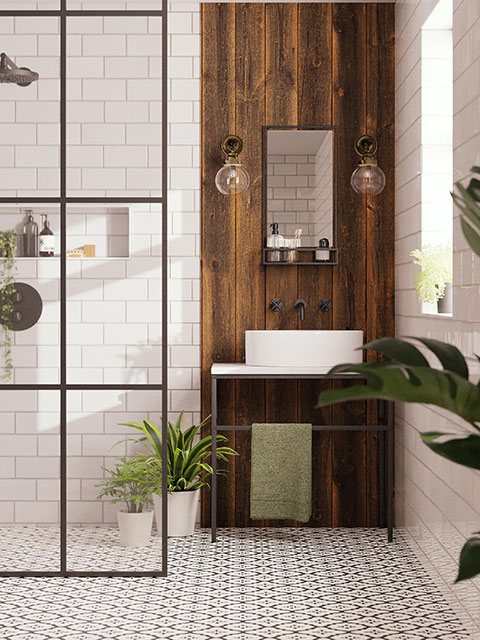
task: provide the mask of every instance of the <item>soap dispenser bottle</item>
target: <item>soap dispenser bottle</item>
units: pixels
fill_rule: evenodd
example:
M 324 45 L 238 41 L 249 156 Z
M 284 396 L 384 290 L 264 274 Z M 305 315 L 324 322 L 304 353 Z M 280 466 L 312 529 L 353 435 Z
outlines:
M 315 253 L 315 260 L 321 262 L 328 262 L 330 259 L 330 255 L 329 242 L 328 238 L 322 238 L 319 242 L 319 246 Z
M 285 245 L 285 240 L 283 236 L 279 234 L 277 222 L 274 222 L 269 225 L 272 229 L 272 233 L 268 236 L 267 241 L 267 248 L 283 248 Z M 271 251 L 267 253 L 267 260 L 271 262 L 280 262 L 282 259 L 281 255 L 282 251 Z
M 50 228 L 50 224 L 48 220 L 48 216 L 45 214 L 41 214 L 44 219 L 43 223 L 44 225 L 42 230 L 39 235 L 39 255 L 42 257 L 53 257 L 55 253 L 55 236 Z
M 24 257 L 38 257 L 38 224 L 34 220 L 33 215 L 33 211 L 28 208 L 25 212 L 27 219 L 24 225 L 23 232 L 23 253 Z

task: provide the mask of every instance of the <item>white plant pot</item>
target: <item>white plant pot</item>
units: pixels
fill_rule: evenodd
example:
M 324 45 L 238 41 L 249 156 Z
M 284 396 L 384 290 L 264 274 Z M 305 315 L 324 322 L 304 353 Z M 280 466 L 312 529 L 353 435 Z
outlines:
M 168 495 L 167 499 L 168 521 L 168 537 L 183 537 L 192 535 L 194 532 L 197 510 L 200 493 L 200 489 L 193 491 L 189 491 L 175 492 Z M 156 522 L 158 535 L 162 534 L 162 500 L 161 496 L 153 495 Z
M 153 520 L 153 510 L 137 513 L 130 513 L 123 511 L 117 511 L 117 517 L 119 526 L 120 538 L 120 544 L 125 547 L 143 547 L 149 545 Z

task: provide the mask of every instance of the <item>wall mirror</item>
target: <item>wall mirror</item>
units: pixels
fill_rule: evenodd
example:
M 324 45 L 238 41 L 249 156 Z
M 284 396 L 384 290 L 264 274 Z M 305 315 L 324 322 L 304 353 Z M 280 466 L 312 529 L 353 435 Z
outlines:
M 263 134 L 263 264 L 337 264 L 336 231 L 336 181 L 337 143 L 336 128 L 331 126 L 264 126 Z

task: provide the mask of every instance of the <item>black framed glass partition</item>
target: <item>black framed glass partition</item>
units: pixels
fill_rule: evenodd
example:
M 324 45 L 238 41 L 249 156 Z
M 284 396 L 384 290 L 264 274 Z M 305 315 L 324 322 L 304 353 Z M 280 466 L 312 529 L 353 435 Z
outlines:
M 166 434 L 167 395 L 167 1 L 81 3 L 59 0 L 58 6 L 19 2 L 0 10 L 3 79 L 0 85 L 0 286 L 3 290 L 0 338 L 4 346 L 0 377 L 0 487 L 0 576 L 165 576 L 167 572 L 166 450 L 163 436 L 162 467 L 162 498 L 155 507 L 156 523 L 149 546 L 142 549 L 120 548 L 116 527 L 116 506 L 98 498 L 98 485 L 121 458 L 130 459 L 137 449 L 124 438 L 132 434 L 121 423 L 149 419 Z

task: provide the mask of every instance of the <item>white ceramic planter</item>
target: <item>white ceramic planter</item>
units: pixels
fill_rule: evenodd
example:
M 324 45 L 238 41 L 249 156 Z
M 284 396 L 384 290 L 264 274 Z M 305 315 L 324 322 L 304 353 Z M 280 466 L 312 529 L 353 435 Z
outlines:
M 150 540 L 153 520 L 153 510 L 149 510 L 141 513 L 130 513 L 123 511 L 117 511 L 117 517 L 119 526 L 120 538 L 120 544 L 125 547 L 142 547 L 147 546 Z
M 183 537 L 192 535 L 194 532 L 197 509 L 200 494 L 200 490 L 192 491 L 175 492 L 168 495 L 167 501 L 168 521 L 168 537 Z M 153 495 L 155 514 L 157 529 L 157 534 L 161 536 L 162 528 L 162 500 L 161 496 Z

